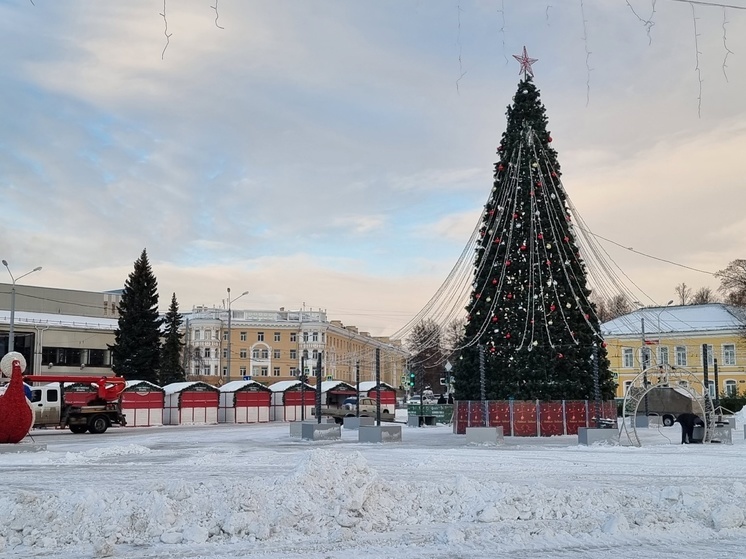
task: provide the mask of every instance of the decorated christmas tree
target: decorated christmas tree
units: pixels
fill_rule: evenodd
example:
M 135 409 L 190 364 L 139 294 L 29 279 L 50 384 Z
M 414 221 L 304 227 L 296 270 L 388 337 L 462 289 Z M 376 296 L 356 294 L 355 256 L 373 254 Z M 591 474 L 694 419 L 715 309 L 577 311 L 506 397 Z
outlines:
M 498 149 L 499 161 L 495 164 L 494 185 L 484 209 L 474 263 L 473 291 L 466 309 L 468 313 L 462 350 L 456 365 L 456 397 L 460 400 L 478 400 L 483 390 L 487 399 L 545 400 L 613 398 L 615 388 L 597 318 L 587 282 L 585 265 L 577 243 L 566 193 L 560 180 L 560 168 L 547 125 L 545 110 L 533 81 L 532 62 L 524 49 L 523 56 L 517 56 L 523 73 L 511 106 L 507 110 L 507 126 Z M 484 387 L 480 376 L 480 352 L 484 370 Z

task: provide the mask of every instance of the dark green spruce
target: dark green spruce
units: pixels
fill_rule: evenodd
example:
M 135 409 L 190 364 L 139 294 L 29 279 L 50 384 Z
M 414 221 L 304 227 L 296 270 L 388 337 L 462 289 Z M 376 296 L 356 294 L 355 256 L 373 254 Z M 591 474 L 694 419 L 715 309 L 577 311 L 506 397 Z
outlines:
M 180 328 L 183 323 L 183 316 L 180 314 L 175 292 L 172 296 L 171 304 L 164 320 L 165 329 L 163 345 L 161 351 L 160 378 L 160 384 L 164 385 L 176 382 L 186 381 L 184 368 L 182 362 L 182 351 L 184 346 L 183 337 L 183 333 L 180 332 Z
M 112 354 L 112 368 L 115 373 L 129 380 L 143 380 L 159 384 L 161 327 L 162 321 L 158 313 L 158 303 L 157 282 L 149 263 L 145 249 L 142 254 L 134 263 L 134 269 L 126 281 L 119 306 L 118 328 L 115 332 L 115 343 L 109 346 Z

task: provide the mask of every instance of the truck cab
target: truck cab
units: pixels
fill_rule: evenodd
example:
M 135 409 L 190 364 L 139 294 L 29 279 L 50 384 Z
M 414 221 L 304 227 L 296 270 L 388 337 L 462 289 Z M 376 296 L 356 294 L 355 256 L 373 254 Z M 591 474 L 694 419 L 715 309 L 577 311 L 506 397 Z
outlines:
M 32 408 L 34 412 L 34 427 L 45 426 L 55 426 L 60 424 L 62 404 L 62 396 L 59 383 L 45 386 L 32 387 L 30 400 Z

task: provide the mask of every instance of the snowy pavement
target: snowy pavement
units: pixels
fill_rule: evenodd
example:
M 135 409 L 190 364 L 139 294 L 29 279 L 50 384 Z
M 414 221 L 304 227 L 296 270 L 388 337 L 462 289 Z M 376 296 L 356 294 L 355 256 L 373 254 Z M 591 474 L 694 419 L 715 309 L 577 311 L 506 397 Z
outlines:
M 358 444 L 356 431 L 343 430 L 342 441 L 311 442 L 289 437 L 289 423 L 190 427 L 114 428 L 102 435 L 77 435 L 64 431 L 32 431 L 34 441 L 47 445 L 47 451 L 32 453 L 0 453 L 0 555 L 9 558 L 231 558 L 246 557 L 323 559 L 412 558 L 631 558 L 662 559 L 742 556 L 746 545 L 746 446 L 740 421 L 732 445 L 680 445 L 679 427 L 644 430 L 642 448 L 614 446 L 577 446 L 577 437 L 509 438 L 499 447 L 469 445 L 448 426 L 416 428 L 403 426 L 403 443 Z

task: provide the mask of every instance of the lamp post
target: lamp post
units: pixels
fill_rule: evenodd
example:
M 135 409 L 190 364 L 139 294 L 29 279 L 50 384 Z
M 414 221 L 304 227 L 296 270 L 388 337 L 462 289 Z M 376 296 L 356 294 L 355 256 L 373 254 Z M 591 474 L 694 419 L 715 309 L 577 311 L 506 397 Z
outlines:
M 37 267 L 30 271 L 16 278 L 13 275 L 6 260 L 3 258 L 2 263 L 6 268 L 12 280 L 11 297 L 10 323 L 9 328 L 9 335 L 8 352 L 14 352 L 14 326 L 15 304 L 15 293 L 16 295 L 15 287 L 18 280 L 30 274 L 42 270 L 41 266 Z
M 228 335 L 227 354 L 227 373 L 226 382 L 230 382 L 231 372 L 231 317 L 231 303 L 235 301 L 241 297 L 248 294 L 248 291 L 245 291 L 238 296 L 231 300 L 231 289 L 227 287 L 227 292 L 228 296 L 227 300 L 228 314 L 228 322 L 227 331 Z
M 668 307 L 674 303 L 674 300 L 669 300 L 664 307 L 664 308 L 657 312 L 657 329 L 658 333 L 657 348 L 657 354 L 658 352 L 657 358 L 659 366 L 664 364 L 661 361 L 661 354 L 660 350 L 661 340 L 661 315 L 666 309 Z

